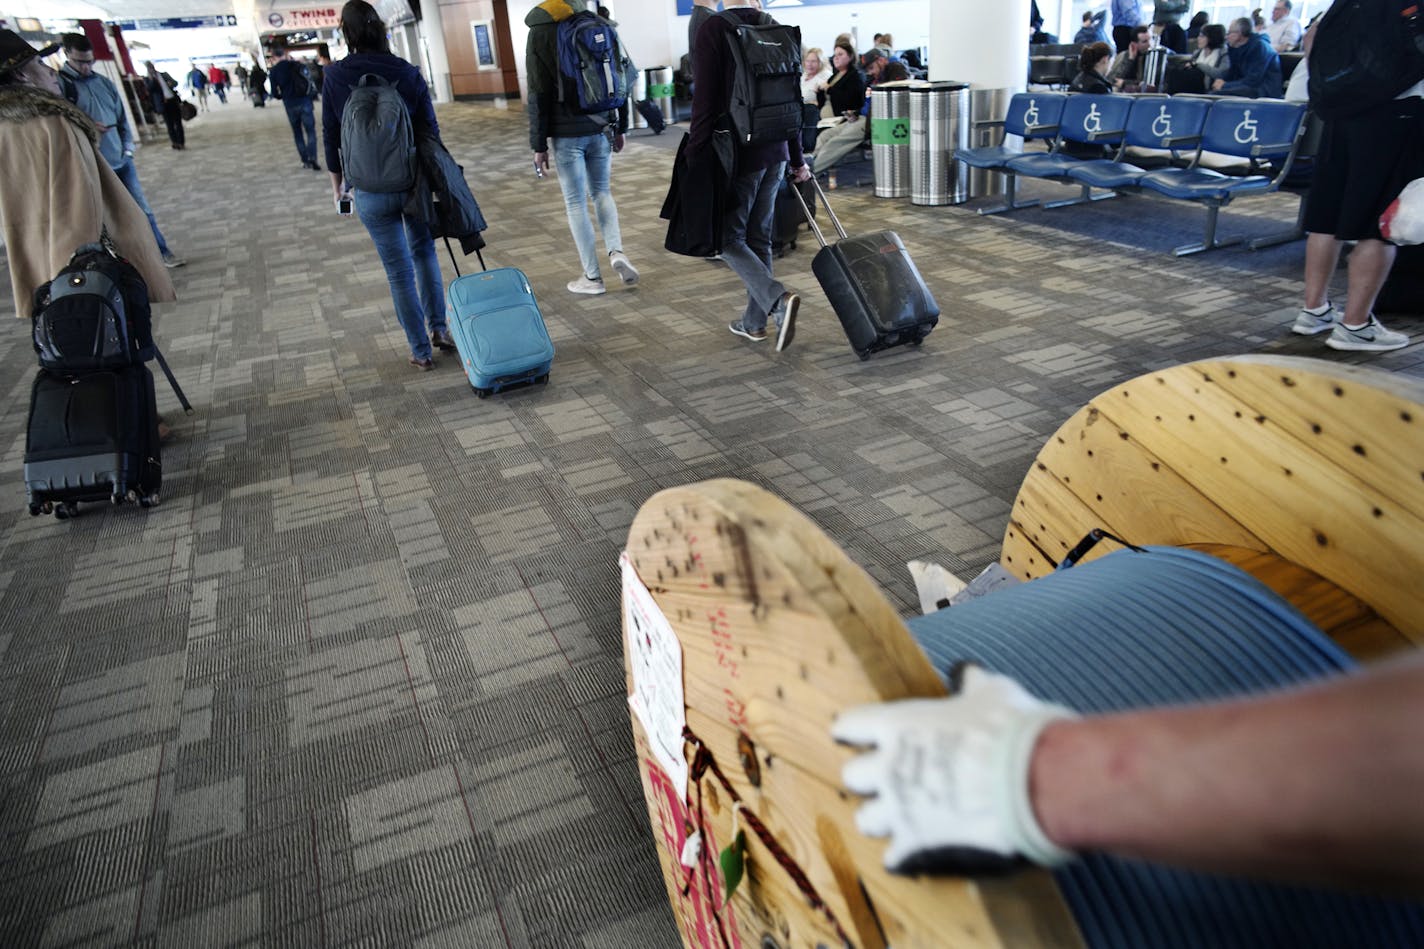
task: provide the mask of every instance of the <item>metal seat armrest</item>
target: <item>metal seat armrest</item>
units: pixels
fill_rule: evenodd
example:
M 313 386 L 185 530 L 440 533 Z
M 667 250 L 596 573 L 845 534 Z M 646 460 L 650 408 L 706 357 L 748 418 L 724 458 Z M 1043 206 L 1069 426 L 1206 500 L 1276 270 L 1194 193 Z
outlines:
M 1201 139 L 1201 134 L 1196 135 L 1176 136 L 1162 138 L 1160 147 L 1164 148 L 1173 149 L 1180 144 L 1195 144 L 1199 143 Z
M 1262 145 L 1256 145 L 1251 148 L 1250 158 L 1268 157 L 1288 153 L 1296 147 L 1294 142 L 1287 143 L 1278 143 Z
M 1052 125 L 1029 125 L 1024 127 L 1024 137 L 1045 137 L 1050 134 L 1057 134 L 1059 127 L 1056 123 Z
M 972 127 L 976 130 L 981 130 L 993 128 L 1002 128 L 1005 124 L 1005 120 L 977 120 L 972 123 Z
M 1125 134 L 1126 129 L 1117 129 L 1113 130 L 1102 130 L 1097 132 L 1089 133 L 1088 142 L 1099 141 L 1106 138 L 1116 138 Z

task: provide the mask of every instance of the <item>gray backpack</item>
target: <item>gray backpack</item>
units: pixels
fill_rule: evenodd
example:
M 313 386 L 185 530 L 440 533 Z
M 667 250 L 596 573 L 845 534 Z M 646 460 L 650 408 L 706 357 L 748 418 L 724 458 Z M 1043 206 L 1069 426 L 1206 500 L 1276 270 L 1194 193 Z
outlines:
M 342 168 L 347 184 L 359 190 L 377 193 L 409 192 L 415 186 L 417 157 L 412 121 L 404 101 L 394 85 L 374 74 L 365 74 L 353 88 L 342 112 L 340 144 Z

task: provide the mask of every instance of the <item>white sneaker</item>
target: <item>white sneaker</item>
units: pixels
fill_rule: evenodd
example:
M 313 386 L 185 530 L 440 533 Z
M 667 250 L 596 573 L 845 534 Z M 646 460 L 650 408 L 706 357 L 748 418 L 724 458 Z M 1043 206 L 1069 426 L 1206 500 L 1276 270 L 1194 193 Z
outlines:
M 613 251 L 609 255 L 611 265 L 619 275 L 623 283 L 627 285 L 636 285 L 639 279 L 639 273 L 622 251 Z
M 1292 327 L 1290 332 L 1301 335 L 1315 335 L 1333 329 L 1339 320 L 1339 311 L 1327 300 L 1323 311 L 1313 311 L 1302 307 Z
M 165 267 L 172 269 L 186 265 L 186 260 L 171 252 L 163 257 L 163 263 Z
M 1409 338 L 1406 334 L 1386 329 L 1372 313 L 1367 323 L 1359 327 L 1349 327 L 1342 323 L 1336 325 L 1326 341 L 1326 345 L 1333 349 L 1345 351 L 1389 351 L 1403 348 L 1409 344 Z
M 582 275 L 579 279 L 567 283 L 567 289 L 571 292 L 580 294 L 597 295 L 604 294 L 606 289 L 602 279 L 593 279 Z

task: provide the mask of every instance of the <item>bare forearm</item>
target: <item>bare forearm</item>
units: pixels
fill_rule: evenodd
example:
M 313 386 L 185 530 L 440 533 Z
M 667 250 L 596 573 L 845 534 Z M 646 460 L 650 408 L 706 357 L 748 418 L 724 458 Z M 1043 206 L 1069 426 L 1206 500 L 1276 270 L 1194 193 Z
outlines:
M 1045 731 L 1035 752 L 1030 778 L 1036 813 L 1050 839 L 1070 849 L 1102 851 L 1213 871 L 1400 892 L 1424 893 L 1424 804 L 1424 746 L 1418 731 L 1424 720 L 1424 657 L 1416 656 L 1330 683 L 1260 699 L 1092 718 L 1056 724 Z

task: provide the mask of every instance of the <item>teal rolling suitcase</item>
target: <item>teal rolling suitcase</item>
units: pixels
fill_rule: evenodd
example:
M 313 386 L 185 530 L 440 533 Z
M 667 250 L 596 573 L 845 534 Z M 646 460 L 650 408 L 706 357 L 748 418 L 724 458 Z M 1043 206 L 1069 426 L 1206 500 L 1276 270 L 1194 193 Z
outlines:
M 471 386 L 481 398 L 514 387 L 547 382 L 554 354 L 554 347 L 528 281 L 522 271 L 514 268 L 499 268 L 457 277 L 448 288 L 449 327 Z

